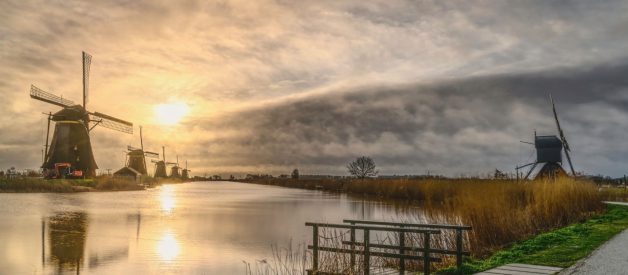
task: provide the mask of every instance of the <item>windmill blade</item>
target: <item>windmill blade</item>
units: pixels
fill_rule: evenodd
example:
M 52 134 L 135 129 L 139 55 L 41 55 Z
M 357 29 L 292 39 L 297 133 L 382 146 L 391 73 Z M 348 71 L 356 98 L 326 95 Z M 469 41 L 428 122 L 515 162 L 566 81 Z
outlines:
M 129 151 L 132 151 L 139 150 L 141 149 L 133 147 L 129 145 L 127 147 L 128 152 Z
M 154 152 L 146 151 L 144 153 L 146 157 L 151 158 L 159 158 L 159 154 Z
M 552 94 L 549 95 L 556 124 L 559 134 L 561 141 L 563 144 L 564 151 L 567 159 L 570 166 L 570 170 L 571 170 L 573 176 L 575 176 L 575 170 L 574 170 L 570 155 L 569 156 L 570 149 L 569 145 L 562 129 L 560 125 L 557 113 L 553 99 L 551 95 Z
M 96 121 L 100 125 L 104 127 L 126 133 L 131 134 L 133 133 L 133 125 L 132 123 L 104 114 L 97 112 L 91 113 L 93 120 L 91 121 Z
M 47 92 L 33 85 L 31 85 L 30 97 L 38 100 L 62 107 L 70 107 L 75 105 L 76 104 L 72 101 Z
M 157 163 L 162 161 L 152 160 L 151 161 L 153 163 Z
M 89 76 L 91 61 L 92 56 L 86 52 L 82 52 L 83 64 L 83 106 L 85 110 L 88 99 L 89 81 Z
M 177 165 L 177 163 L 169 162 L 164 163 L 167 165 Z

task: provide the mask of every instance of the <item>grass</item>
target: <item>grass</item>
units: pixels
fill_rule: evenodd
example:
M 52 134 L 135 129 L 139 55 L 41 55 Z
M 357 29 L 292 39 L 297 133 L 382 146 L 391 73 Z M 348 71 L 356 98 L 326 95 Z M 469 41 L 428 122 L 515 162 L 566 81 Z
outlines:
M 539 235 L 527 240 L 518 243 L 508 248 L 495 253 L 491 256 L 484 260 L 472 260 L 465 262 L 463 270 L 465 274 L 483 271 L 502 265 L 512 263 L 520 263 L 564 267 L 568 267 L 590 254 L 595 249 L 622 231 L 628 228 L 628 206 L 609 205 L 606 213 L 591 218 L 583 222 L 577 223 Z M 455 268 L 440 270 L 440 273 L 455 273 Z
M 416 219 L 402 222 L 454 224 L 470 225 L 473 229 L 464 236 L 464 244 L 475 259 L 483 259 L 505 248 L 534 236 L 586 220 L 604 212 L 605 208 L 601 202 L 603 198 L 596 185 L 591 182 L 565 178 L 555 181 L 534 181 L 518 182 L 510 180 L 452 179 L 394 180 L 373 179 L 369 180 L 323 180 L 261 179 L 253 182 L 291 187 L 318 189 L 364 195 L 372 197 L 415 203 L 420 206 L 421 212 L 416 214 Z M 442 234 L 431 241 L 442 249 L 455 250 L 454 234 Z M 454 264 L 455 257 L 445 257 L 444 262 L 436 267 L 441 268 Z
M 12 179 L 4 178 L 0 178 L 0 192 L 11 193 L 51 192 L 62 193 L 82 192 L 91 191 L 112 191 L 135 190 L 143 190 L 145 187 L 138 185 L 136 181 L 120 178 L 116 178 L 105 176 L 100 176 L 93 179 L 65 179 L 45 180 L 41 178 L 25 177 L 20 177 Z M 145 179 L 144 182 L 154 182 L 149 179 Z

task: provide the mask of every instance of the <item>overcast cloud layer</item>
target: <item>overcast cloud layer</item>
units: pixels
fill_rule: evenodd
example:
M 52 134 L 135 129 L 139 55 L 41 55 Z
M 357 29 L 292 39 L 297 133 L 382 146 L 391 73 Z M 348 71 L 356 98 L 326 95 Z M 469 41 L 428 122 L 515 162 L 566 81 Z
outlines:
M 170 156 L 177 154 L 188 160 L 194 173 L 236 173 L 259 172 L 286 173 L 297 166 L 306 174 L 320 173 L 343 174 L 346 162 L 359 155 L 374 156 L 382 174 L 415 174 L 430 171 L 448 175 L 475 174 L 496 168 L 510 170 L 529 159 L 531 149 L 518 141 L 532 139 L 534 128 L 541 134 L 556 133 L 547 99 L 548 91 L 555 96 L 577 170 L 618 176 L 626 173 L 628 147 L 623 140 L 628 135 L 628 22 L 626 1 L 368 1 L 225 1 L 109 1 L 101 3 L 82 3 L 67 1 L 1 1 L 0 6 L 0 134 L 0 167 L 30 168 L 40 165 L 44 120 L 41 111 L 56 111 L 54 107 L 28 98 L 30 83 L 79 102 L 82 49 L 92 54 L 89 109 L 117 116 L 145 126 L 146 142 L 153 151 L 166 144 Z M 99 167 L 117 169 L 122 165 L 126 144 L 138 145 L 138 136 L 123 135 L 106 129 L 95 129 L 92 136 Z M 153 106 L 166 102 L 186 102 L 192 110 L 179 126 L 162 126 L 154 119 Z

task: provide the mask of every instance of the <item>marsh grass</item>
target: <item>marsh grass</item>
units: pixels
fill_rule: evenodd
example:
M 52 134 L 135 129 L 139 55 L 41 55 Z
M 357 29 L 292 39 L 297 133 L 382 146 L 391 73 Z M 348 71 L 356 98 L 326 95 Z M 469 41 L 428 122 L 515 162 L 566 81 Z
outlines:
M 472 226 L 473 230 L 464 235 L 465 248 L 471 252 L 474 257 L 479 258 L 485 257 L 498 250 L 541 233 L 582 221 L 604 211 L 604 207 L 602 203 L 603 195 L 594 183 L 568 178 L 564 178 L 554 181 L 534 181 L 518 182 L 510 180 L 487 180 L 475 179 L 381 180 L 377 179 L 363 180 L 313 180 L 267 179 L 257 180 L 253 183 L 267 184 L 301 188 L 317 189 L 363 195 L 375 198 L 389 199 L 414 203 L 421 207 L 421 213 L 417 213 L 416 219 L 402 222 L 452 224 L 462 224 Z M 442 235 L 433 237 L 432 243 L 442 249 L 455 250 L 455 234 L 444 231 Z M 451 265 L 455 262 L 455 257 L 448 257 L 436 267 Z M 399 240 L 389 235 L 387 241 L 393 243 Z M 394 266 L 396 261 L 389 261 L 382 264 Z M 417 236 L 414 242 L 421 244 L 421 237 Z M 416 263 L 413 268 L 420 269 L 420 263 Z M 344 258 L 335 261 L 345 262 Z
M 40 178 L 29 177 L 7 178 L 0 178 L 0 192 L 15 193 L 44 192 L 67 193 L 93 191 L 112 191 L 135 190 L 143 190 L 144 186 L 140 185 L 135 181 L 131 179 L 121 178 L 116 178 L 108 176 L 99 176 L 92 179 L 61 179 L 47 180 Z M 147 182 L 152 182 L 149 178 Z

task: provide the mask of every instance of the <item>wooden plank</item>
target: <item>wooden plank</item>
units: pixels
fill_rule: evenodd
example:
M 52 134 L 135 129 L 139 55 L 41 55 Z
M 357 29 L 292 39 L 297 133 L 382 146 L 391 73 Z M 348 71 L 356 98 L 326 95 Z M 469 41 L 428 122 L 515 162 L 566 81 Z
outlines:
M 528 267 L 522 267 L 505 265 L 505 266 L 498 267 L 497 269 L 502 270 L 507 270 L 516 271 L 527 272 L 533 274 L 553 274 L 557 271 L 555 271 L 544 269 L 540 269 Z
M 561 271 L 563 268 L 547 266 L 536 265 L 522 264 L 514 263 L 516 264 L 509 264 L 505 266 L 509 266 L 526 267 L 538 269 L 542 269 L 554 271 Z
M 477 274 L 489 274 L 512 275 L 545 275 L 554 274 L 562 270 L 562 268 L 524 264 L 508 264 L 503 266 L 502 266 L 491 269 Z
M 522 271 L 515 271 L 503 269 L 499 268 L 492 269 L 485 272 L 506 275 L 542 275 L 539 273 L 533 273 Z

